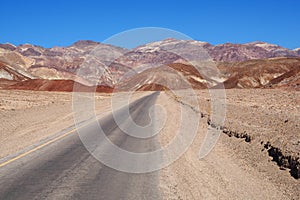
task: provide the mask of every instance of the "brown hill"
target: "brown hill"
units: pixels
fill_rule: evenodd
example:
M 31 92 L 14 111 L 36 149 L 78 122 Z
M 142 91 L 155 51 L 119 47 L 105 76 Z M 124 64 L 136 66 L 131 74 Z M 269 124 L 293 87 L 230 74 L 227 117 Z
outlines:
M 300 67 L 298 67 L 296 68 L 291 70 L 272 80 L 266 85 L 266 87 L 277 88 L 285 88 L 289 89 L 300 90 Z
M 0 63 L 0 88 L 5 88 L 11 85 L 18 83 L 20 81 L 28 80 L 29 78 L 16 70 L 1 62 Z
M 251 88 L 272 87 L 276 88 L 282 85 L 286 85 L 293 84 L 292 81 L 296 83 L 299 78 L 300 62 L 300 58 L 274 58 L 270 59 L 254 60 L 234 63 L 219 63 L 218 67 L 221 71 L 223 75 L 227 79 L 224 83 L 225 88 Z
M 163 65 L 159 67 L 147 69 L 139 73 L 133 74 L 120 82 L 116 87 L 116 90 L 123 91 L 134 91 L 132 90 L 145 91 L 149 90 L 153 91 L 158 90 L 156 91 L 171 89 L 171 90 L 192 88 L 195 89 L 202 89 L 207 88 L 206 80 L 205 80 L 193 66 L 185 64 L 177 63 L 172 63 L 174 64 Z
M 76 91 L 81 92 L 95 92 L 93 91 L 100 92 L 111 93 L 113 90 L 113 88 L 106 86 L 89 87 L 79 83 L 73 82 L 75 81 L 69 80 L 53 80 L 35 79 L 31 79 L 33 80 L 28 80 L 16 83 L 5 88 L 6 89 L 28 90 L 39 91 L 57 91 L 72 92 L 75 84 L 76 83 Z
M 15 68 L 12 68 L 5 64 L 1 62 L 0 63 L 0 78 L 13 81 L 21 81 L 29 79 L 29 77 L 28 77 L 14 69 Z

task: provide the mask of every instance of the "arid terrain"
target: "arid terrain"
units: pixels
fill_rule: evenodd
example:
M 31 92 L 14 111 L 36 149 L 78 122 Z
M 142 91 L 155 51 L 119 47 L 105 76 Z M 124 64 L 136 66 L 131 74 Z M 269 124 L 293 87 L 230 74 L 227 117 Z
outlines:
M 197 199 L 201 198 L 232 199 L 243 199 L 247 198 L 256 199 L 297 199 L 300 194 L 300 186 L 299 177 L 300 173 L 299 162 L 300 142 L 299 133 L 300 93 L 293 91 L 285 91 L 281 89 L 226 89 L 227 112 L 225 127 L 213 151 L 203 159 L 199 159 L 199 150 L 208 126 L 208 116 L 210 112 L 210 100 L 208 91 L 200 90 L 196 92 L 199 102 L 199 111 L 205 114 L 205 117 L 201 118 L 199 131 L 192 145 L 182 157 L 166 168 L 162 169 L 160 173 L 160 189 L 165 199 Z M 73 125 L 72 94 L 63 92 L 13 91 L 2 90 L 0 93 L 1 97 L 0 107 L 1 111 L 1 158 L 18 152 L 54 136 L 59 132 Z M 175 121 L 178 120 L 180 102 L 167 92 L 159 95 L 157 103 L 163 106 L 166 111 L 174 114 L 167 115 L 169 122 L 162 130 L 161 143 L 166 145 L 171 138 Z M 110 110 L 110 100 L 111 94 L 96 93 L 96 110 L 98 114 L 104 113 Z M 286 159 L 277 161 L 274 152 L 274 148 L 278 149 Z M 288 157 L 298 162 L 292 172 Z M 135 93 L 134 98 L 144 96 L 143 92 Z M 246 140 L 245 134 L 249 136 L 250 140 Z
M 0 200 L 300 200 L 300 25 L 300 0 L 274 1 L 253 0 L 249 1 L 207 1 L 203 0 L 167 1 L 156 0 L 148 1 L 2 1 L 0 43 Z
M 0 142 L 0 170 L 3 174 L 0 190 L 0 198 L 43 198 L 53 199 L 90 197 L 97 200 L 99 193 L 111 199 L 118 198 L 141 199 L 141 196 L 157 199 L 299 199 L 300 192 L 300 49 L 293 50 L 263 42 L 212 45 L 206 42 L 167 39 L 127 49 L 91 41 L 79 41 L 67 47 L 46 48 L 29 44 L 16 46 L 11 44 L 0 44 Z M 157 103 L 166 114 L 165 124 L 159 133 L 155 142 L 164 147 L 171 142 L 183 121 L 189 125 L 194 119 L 192 114 L 199 114 L 199 129 L 193 142 L 182 156 L 161 170 L 147 174 L 139 175 L 117 172 L 97 161 L 85 147 L 77 134 L 81 128 L 75 127 L 75 122 L 84 124 L 97 115 L 95 122 L 102 123 L 112 141 L 124 148 L 138 152 L 153 151 L 154 145 L 148 141 L 138 142 L 135 137 L 126 136 L 111 112 L 114 96 L 123 95 L 132 93 L 130 101 L 121 103 L 118 108 L 130 105 L 130 115 L 142 124 L 147 122 L 153 105 Z M 216 123 L 212 117 L 212 103 L 219 100 L 211 99 L 211 93 L 225 91 L 226 93 L 226 115 L 224 124 Z M 213 150 L 205 157 L 200 159 L 199 152 L 208 129 L 218 130 L 221 134 Z M 88 105 L 75 101 L 76 96 L 95 100 L 95 104 Z M 121 122 L 131 128 L 130 118 L 123 114 L 124 110 L 120 109 Z M 97 133 L 92 123 L 86 128 L 91 135 Z M 190 112 L 183 120 L 181 117 L 182 107 Z M 187 101 L 184 97 L 196 98 L 196 106 Z M 100 153 L 107 154 L 111 153 L 104 144 Z M 92 113 L 85 112 L 90 108 L 94 109 Z M 158 116 L 154 121 L 164 121 Z M 44 181 L 40 182 L 39 177 L 45 177 Z M 115 193 L 110 187 L 116 187 Z M 129 191 L 124 191 L 125 184 Z M 97 185 L 103 180 L 104 184 Z
M 1 116 L 1 147 L 0 154 L 2 158 L 8 155 L 24 149 L 29 146 L 39 142 L 48 137 L 50 137 L 69 127 L 74 125 L 72 106 L 72 93 L 54 92 L 23 91 L 22 91 L 0 91 L 1 98 L 0 102 Z M 96 107 L 103 112 L 108 111 L 110 103 L 109 95 L 102 94 L 95 97 L 100 100 Z

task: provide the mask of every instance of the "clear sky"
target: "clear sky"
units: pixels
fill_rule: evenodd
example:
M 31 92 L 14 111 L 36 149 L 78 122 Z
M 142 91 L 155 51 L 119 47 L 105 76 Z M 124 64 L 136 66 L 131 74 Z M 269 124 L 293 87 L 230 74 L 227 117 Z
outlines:
M 0 23 L 0 43 L 10 42 L 16 45 L 24 43 L 30 43 L 47 47 L 58 46 L 67 46 L 78 40 L 84 40 L 88 39 L 101 42 L 113 35 L 129 29 L 144 27 L 160 27 L 172 29 L 185 34 L 197 40 L 206 41 L 212 44 L 218 44 L 227 42 L 236 43 L 244 43 L 254 41 L 263 41 L 280 45 L 291 49 L 300 47 L 300 0 L 223 0 L 225 1 L 207 0 L 203 1 L 199 0 L 172 1 L 166 0 L 141 0 L 137 1 L 129 0 L 118 1 L 114 0 L 100 1 L 85 0 L 83 1 L 53 0 L 49 1 L 35 0 L 4 0 L 1 2 Z

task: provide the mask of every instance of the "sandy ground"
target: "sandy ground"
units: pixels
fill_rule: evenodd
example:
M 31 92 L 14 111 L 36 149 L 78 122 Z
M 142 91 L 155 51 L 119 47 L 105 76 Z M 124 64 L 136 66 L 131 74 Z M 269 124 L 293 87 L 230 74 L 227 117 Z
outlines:
M 0 139 L 1 143 L 0 148 L 0 159 L 10 154 L 15 153 L 48 137 L 52 136 L 61 131 L 73 125 L 74 123 L 72 105 L 72 93 L 56 92 L 17 91 L 10 91 L 0 90 L 0 119 L 1 117 L 0 126 Z M 97 102 L 96 106 L 98 111 L 103 111 L 108 110 L 110 103 L 109 93 L 96 96 Z
M 300 179 L 296 179 L 291 176 L 288 169 L 280 170 L 278 165 L 272 160 L 264 146 L 268 141 L 270 145 L 278 148 L 286 155 L 299 157 L 300 145 L 299 117 L 300 113 L 300 93 L 280 90 L 251 90 L 227 90 L 227 114 L 225 126 L 232 131 L 240 133 L 246 133 L 251 136 L 251 141 L 247 142 L 241 138 L 231 137 L 222 133 L 217 144 L 211 153 L 203 159 L 199 159 L 198 154 L 208 126 L 206 116 L 200 120 L 200 128 L 196 138 L 187 152 L 174 163 L 160 171 L 160 187 L 165 199 L 298 199 L 300 195 Z M 0 158 L 17 152 L 46 138 L 74 124 L 71 93 L 54 92 L 9 91 L 1 90 L 0 95 L 0 142 Z M 178 113 L 180 113 L 178 101 L 171 95 L 162 93 L 158 99 L 158 103 L 163 106 L 168 114 L 167 124 L 172 124 L 164 127 L 160 142 L 163 146 L 168 144 L 176 131 L 180 120 Z M 96 98 L 96 106 L 97 114 L 105 113 L 110 108 L 110 94 L 99 94 Z M 210 114 L 210 99 L 207 91 L 197 91 L 200 111 L 206 114 Z M 143 94 L 138 94 L 133 98 L 137 98 Z
M 222 132 L 217 144 L 211 153 L 203 159 L 199 159 L 199 150 L 202 143 L 208 127 L 206 117 L 200 120 L 200 129 L 193 143 L 186 153 L 179 159 L 171 165 L 161 171 L 161 191 L 164 193 L 165 199 L 298 199 L 300 194 L 300 180 L 292 177 L 288 170 L 280 170 L 278 165 L 274 162 L 262 145 L 260 141 L 269 141 L 290 155 L 299 155 L 299 144 L 293 145 L 300 140 L 299 129 L 299 93 L 290 92 L 286 92 L 279 90 L 227 90 L 227 117 L 225 122 L 225 126 L 233 130 L 240 132 L 247 132 L 252 138 L 251 142 L 245 142 L 245 139 L 230 137 Z M 207 114 L 210 114 L 210 103 L 209 94 L 204 91 L 198 91 L 200 110 Z M 175 100 L 168 95 L 168 97 L 161 96 L 160 103 L 167 102 L 166 108 L 173 108 L 168 111 L 173 112 L 176 107 L 176 103 L 171 104 L 168 98 Z M 171 134 L 177 129 L 167 126 L 163 133 L 170 133 L 169 139 L 167 135 L 161 138 L 166 142 L 175 134 Z M 172 115 L 167 115 L 173 118 L 176 122 L 176 117 Z M 180 112 L 178 106 L 176 112 Z M 288 118 L 288 123 L 284 121 Z
M 0 159 L 4 157 L 17 152 L 31 145 L 36 144 L 46 138 L 53 136 L 59 132 L 74 125 L 73 97 L 71 92 L 48 92 L 12 90 L 0 90 L 0 140 Z M 111 105 L 111 98 L 112 94 L 102 93 L 96 93 L 94 98 L 95 102 L 95 114 L 98 116 L 105 115 L 110 111 Z M 149 92 L 137 92 L 132 95 L 131 99 L 132 101 L 144 95 L 149 94 Z M 84 121 L 94 116 L 94 113 L 87 112 L 89 113 L 81 119 L 78 119 Z M 85 107 L 77 109 L 83 109 L 82 112 L 84 112 Z M 90 96 L 83 93 L 81 94 L 85 96 Z

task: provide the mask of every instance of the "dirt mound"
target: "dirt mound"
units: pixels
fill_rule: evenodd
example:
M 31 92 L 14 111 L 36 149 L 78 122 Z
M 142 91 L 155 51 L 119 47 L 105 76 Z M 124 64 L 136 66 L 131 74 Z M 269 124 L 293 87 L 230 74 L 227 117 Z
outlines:
M 51 80 L 35 79 L 31 79 L 33 80 L 28 80 L 20 82 L 17 83 L 6 88 L 7 89 L 29 90 L 38 91 L 60 91 L 69 92 L 73 91 L 74 85 L 74 83 L 76 87 L 76 91 L 85 92 L 92 92 L 96 90 L 96 92 L 102 92 L 109 93 L 113 91 L 113 88 L 106 86 L 97 86 L 97 88 L 83 85 L 84 84 L 77 83 L 71 80 Z
M 270 81 L 270 83 L 266 86 L 268 87 L 275 88 L 273 87 L 281 88 L 292 89 L 296 90 L 300 90 L 300 67 L 296 67 L 298 68 L 293 69 L 274 79 Z

